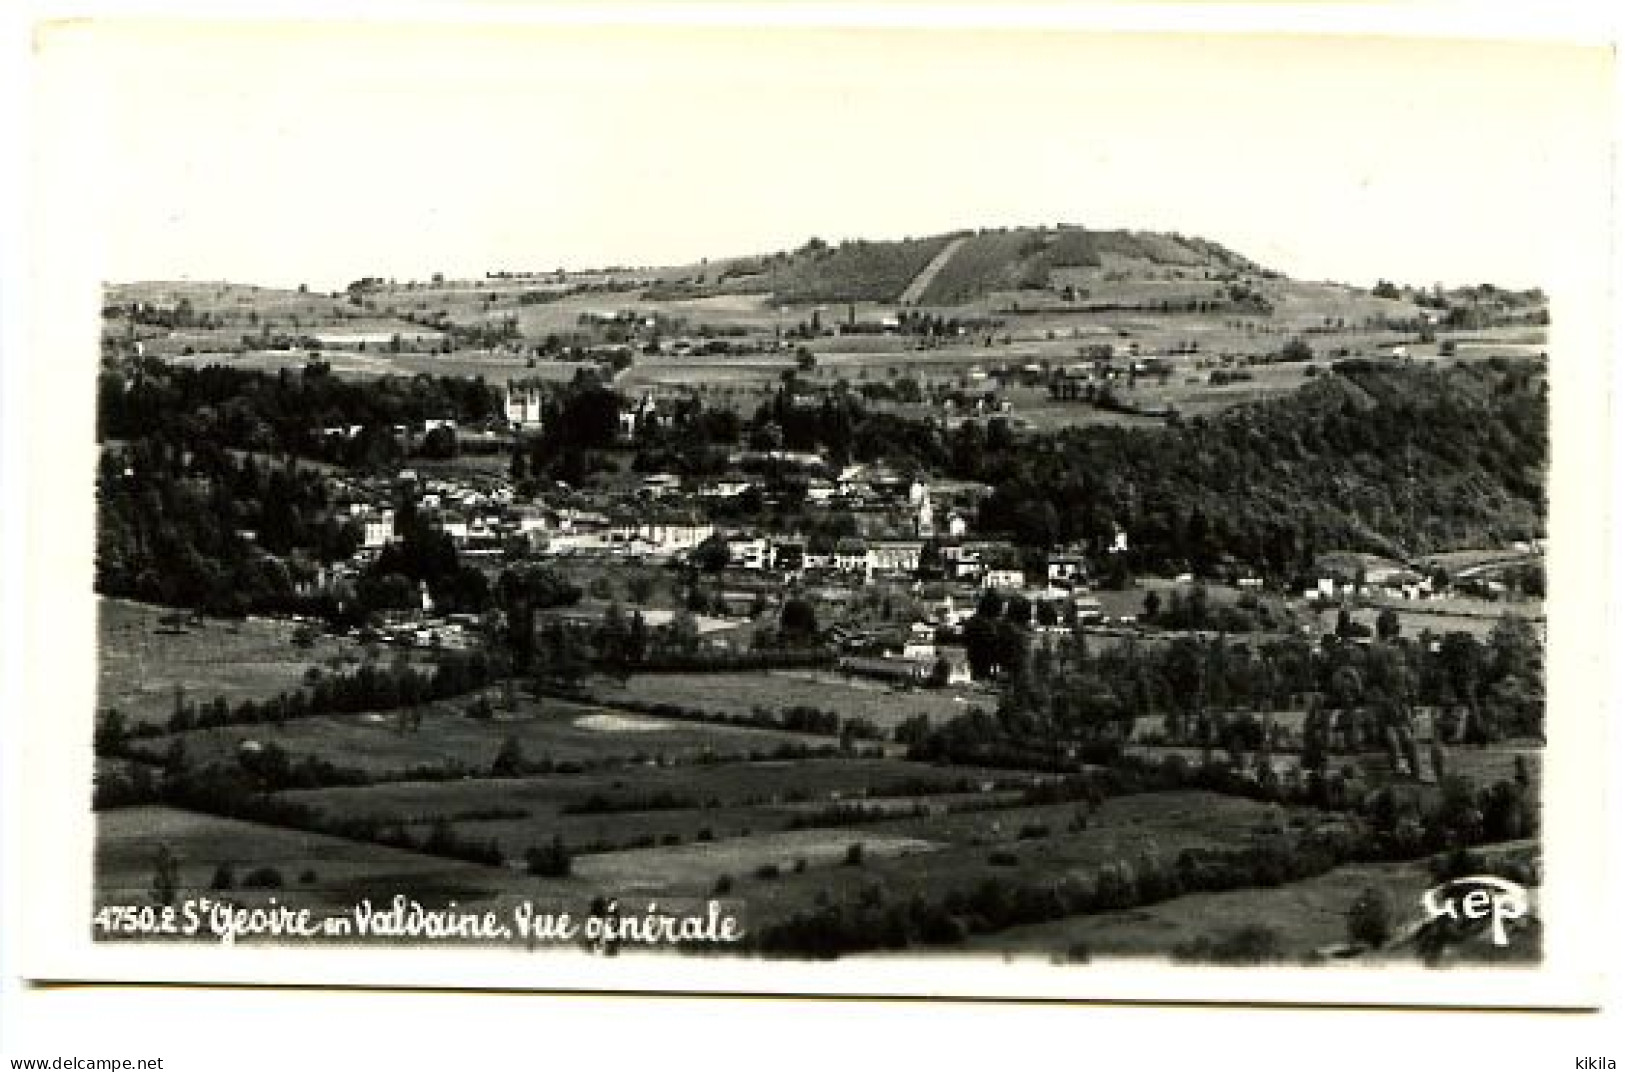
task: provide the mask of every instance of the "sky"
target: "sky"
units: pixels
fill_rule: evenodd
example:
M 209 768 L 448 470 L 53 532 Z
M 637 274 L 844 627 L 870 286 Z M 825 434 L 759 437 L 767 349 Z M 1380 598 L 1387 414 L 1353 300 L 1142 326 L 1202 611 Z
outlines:
M 335 289 L 360 276 L 474 278 L 489 271 L 680 263 L 798 246 L 809 238 L 894 238 L 970 227 L 1065 223 L 1198 234 L 1302 279 L 1548 285 L 1578 228 L 1608 226 L 1611 57 L 1598 47 L 1382 39 L 899 30 L 740 29 L 98 21 L 47 27 L 36 38 L 36 180 L 42 193 L 68 197 L 104 279 L 220 279 Z

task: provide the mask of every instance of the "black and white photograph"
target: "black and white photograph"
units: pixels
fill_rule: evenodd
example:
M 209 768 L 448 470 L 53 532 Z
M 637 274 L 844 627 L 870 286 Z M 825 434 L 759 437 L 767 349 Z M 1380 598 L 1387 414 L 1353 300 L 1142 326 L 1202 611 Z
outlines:
M 26 696 L 24 794 L 65 825 L 31 825 L 22 847 L 63 883 L 22 882 L 43 972 L 112 980 L 379 983 L 623 990 L 1317 1000 L 1529 1007 L 1596 1003 L 1603 838 L 1609 383 L 1613 51 L 1569 41 L 923 26 L 630 25 L 503 16 L 457 21 L 66 20 L 34 28 L 33 179 L 42 192 L 29 303 L 38 313 L 27 359 Z

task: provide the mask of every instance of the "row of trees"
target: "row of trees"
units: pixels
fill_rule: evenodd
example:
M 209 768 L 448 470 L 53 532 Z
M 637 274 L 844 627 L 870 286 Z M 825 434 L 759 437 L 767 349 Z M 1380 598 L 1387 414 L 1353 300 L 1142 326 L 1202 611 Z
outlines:
M 1324 874 L 1345 863 L 1417 859 L 1428 855 L 1457 853 L 1470 846 L 1529 834 L 1533 808 L 1526 792 L 1506 781 L 1481 791 L 1456 778 L 1447 784 L 1437 803 L 1401 806 L 1390 792 L 1360 806 L 1342 805 L 1343 821 L 1296 828 L 1265 824 L 1254 830 L 1245 845 L 1228 849 L 1186 849 L 1171 857 L 1149 849 L 1109 862 L 1086 877 L 1075 875 L 1045 882 L 1019 882 L 990 873 L 977 882 L 930 899 L 919 893 L 905 900 L 889 897 L 879 885 L 865 887 L 856 897 L 839 903 L 824 895 L 819 906 L 766 926 L 756 934 L 756 949 L 770 955 L 824 958 L 883 949 L 955 945 L 968 937 L 1085 914 L 1134 908 L 1191 894 L 1280 885 Z M 1074 777 L 1073 798 L 1098 801 L 1112 795 L 1186 786 L 1233 788 L 1230 775 L 1219 769 L 1117 769 L 1095 779 Z M 1356 940 L 1379 943 L 1387 938 L 1379 906 L 1354 899 L 1349 920 Z M 1020 863 L 1019 844 L 991 854 L 993 866 Z
M 333 376 L 325 362 L 313 362 L 301 370 L 282 369 L 273 374 L 214 365 L 203 367 L 170 365 L 156 359 L 138 358 L 102 372 L 98 385 L 98 435 L 101 440 L 157 438 L 191 451 L 207 444 L 312 458 L 325 457 L 323 428 L 357 426 L 386 432 L 395 425 L 420 426 L 429 419 L 452 419 L 464 424 L 479 424 L 501 417 L 502 394 L 481 377 L 387 376 L 362 383 Z
M 1005 683 L 998 708 L 991 713 L 976 708 L 911 739 L 920 758 L 982 763 L 995 756 L 1027 756 L 1046 766 L 1078 748 L 1119 747 L 1143 719 L 1160 719 L 1163 742 L 1198 747 L 1227 748 L 1226 729 L 1236 712 L 1255 712 L 1260 722 L 1276 711 L 1303 710 L 1310 713 L 1301 745 L 1306 753 L 1402 748 L 1418 739 L 1420 709 L 1436 710 L 1435 737 L 1470 743 L 1544 734 L 1545 685 L 1542 649 L 1528 621 L 1508 615 L 1481 641 L 1465 631 L 1360 644 L 1327 637 L 1318 645 L 1293 634 L 1244 643 L 1229 637 L 1178 636 L 1154 645 L 1130 641 L 1096 650 L 1080 635 L 1050 644 L 1033 644 L 1025 628 L 978 614 L 965 628 L 973 672 L 1000 672 Z

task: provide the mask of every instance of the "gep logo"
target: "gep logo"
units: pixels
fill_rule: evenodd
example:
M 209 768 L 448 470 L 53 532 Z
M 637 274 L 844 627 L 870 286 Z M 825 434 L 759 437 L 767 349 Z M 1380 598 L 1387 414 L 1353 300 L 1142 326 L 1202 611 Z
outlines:
M 1455 920 L 1491 920 L 1491 937 L 1495 946 L 1505 946 L 1508 941 L 1505 922 L 1524 918 L 1529 912 L 1529 899 L 1527 890 L 1519 884 L 1498 876 L 1477 875 L 1457 878 L 1426 891 L 1421 899 L 1430 921 L 1443 917 Z

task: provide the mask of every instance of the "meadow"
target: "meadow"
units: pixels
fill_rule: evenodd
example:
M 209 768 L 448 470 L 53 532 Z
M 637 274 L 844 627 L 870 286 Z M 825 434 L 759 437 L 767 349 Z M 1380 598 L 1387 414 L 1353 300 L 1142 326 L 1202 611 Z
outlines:
M 290 622 L 252 618 L 239 622 L 189 617 L 163 608 L 116 599 L 98 599 L 100 650 L 98 669 L 98 708 L 116 707 L 131 723 L 165 722 L 174 709 L 178 685 L 186 701 L 209 701 L 221 696 L 234 704 L 245 699 L 264 699 L 301 686 L 307 670 L 314 666 L 346 665 L 361 660 L 361 649 L 353 642 L 318 632 L 309 647 L 300 648 L 293 641 L 296 625 Z M 173 617 L 184 623 L 166 627 L 163 620 Z
M 372 844 L 159 806 L 120 809 L 98 813 L 94 869 L 98 904 L 148 904 L 158 848 L 164 845 L 177 860 L 176 884 L 182 896 L 209 896 L 217 868 L 224 864 L 239 882 L 257 868 L 272 868 L 281 879 L 281 888 L 259 890 L 257 896 L 281 895 L 291 903 L 347 908 L 366 896 L 383 902 L 406 890 L 425 904 L 454 900 L 466 902 L 505 892 L 533 891 L 541 881 L 517 873 Z M 572 888 L 565 879 L 547 884 L 561 891 Z M 256 896 L 243 890 L 234 897 Z
M 909 718 L 924 715 L 934 722 L 945 721 L 978 703 L 990 708 L 996 698 L 981 689 L 967 687 L 941 690 L 905 689 L 868 679 L 824 671 L 781 670 L 728 673 L 634 674 L 623 684 L 607 681 L 595 686 L 595 695 L 606 704 L 628 701 L 647 704 L 666 703 L 734 716 L 748 716 L 761 706 L 776 713 L 787 707 L 806 706 L 835 711 L 844 717 L 865 718 L 888 732 Z
M 473 719 L 466 712 L 473 699 L 429 704 L 419 709 L 422 718 L 416 729 L 403 730 L 398 715 L 379 713 L 301 718 L 275 726 L 229 726 L 195 730 L 179 735 L 193 761 L 233 759 L 247 740 L 276 744 L 292 757 L 316 756 L 378 776 L 398 776 L 426 766 L 488 770 L 506 740 L 512 737 L 528 761 L 592 765 L 681 763 L 767 752 L 783 746 L 833 745 L 830 739 L 771 730 L 645 718 L 641 716 L 614 718 L 612 709 L 560 700 L 519 698 L 514 711 L 503 710 L 503 699 L 493 693 L 490 698 L 497 708 L 494 719 Z M 167 747 L 167 736 L 156 739 L 156 747 Z
M 965 943 L 965 951 L 1016 957 L 1081 960 L 1172 955 L 1182 945 L 1202 939 L 1218 939 L 1242 927 L 1263 926 L 1275 933 L 1286 959 L 1295 960 L 1316 955 L 1332 955 L 1348 943 L 1347 912 L 1355 900 L 1369 887 L 1386 895 L 1398 926 L 1413 924 L 1422 914 L 1421 894 L 1434 884 L 1425 863 L 1347 865 L 1310 879 L 1271 888 L 1189 895 L 1140 908 L 1107 912 L 1012 928 L 993 935 L 973 936 Z

